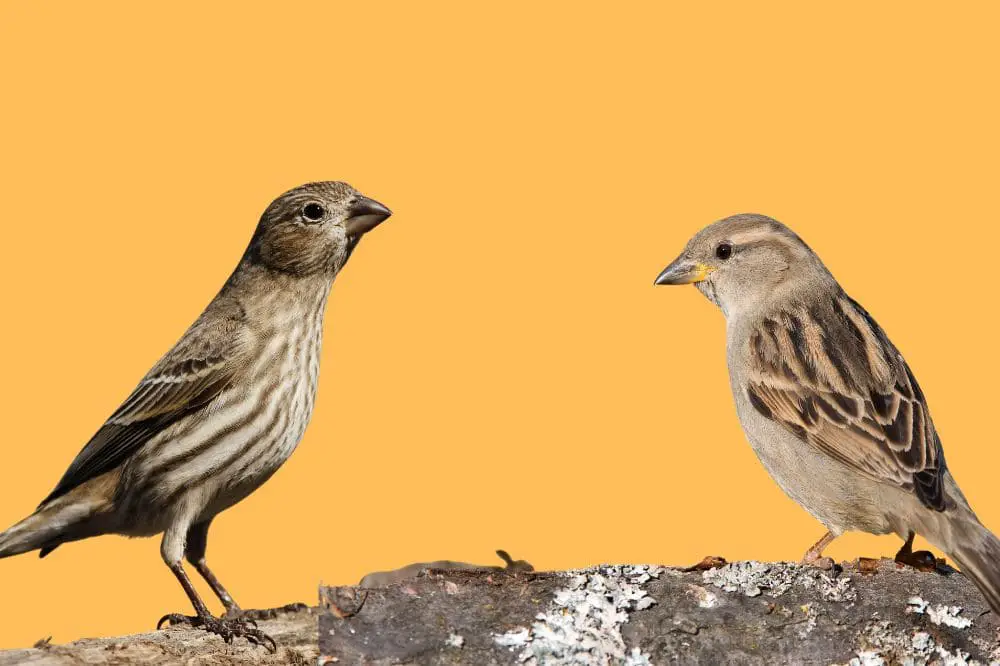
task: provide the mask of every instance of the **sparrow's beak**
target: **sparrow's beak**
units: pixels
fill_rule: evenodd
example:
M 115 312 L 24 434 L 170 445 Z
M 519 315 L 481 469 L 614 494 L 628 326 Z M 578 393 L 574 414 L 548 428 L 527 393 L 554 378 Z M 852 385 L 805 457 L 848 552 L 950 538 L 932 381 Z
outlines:
M 359 195 L 351 207 L 349 216 L 344 224 L 347 236 L 356 241 L 363 235 L 380 224 L 392 214 L 388 208 L 374 200 Z
M 654 285 L 679 285 L 696 283 L 704 280 L 715 268 L 689 259 L 682 255 L 665 268 L 654 281 Z

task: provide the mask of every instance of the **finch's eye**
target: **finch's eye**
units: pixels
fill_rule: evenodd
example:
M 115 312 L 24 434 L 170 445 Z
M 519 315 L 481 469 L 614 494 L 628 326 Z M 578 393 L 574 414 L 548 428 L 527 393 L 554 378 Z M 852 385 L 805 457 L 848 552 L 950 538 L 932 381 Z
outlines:
M 716 256 L 721 260 L 726 260 L 731 257 L 733 249 L 732 245 L 727 242 L 723 242 L 718 245 L 715 252 Z
M 309 203 L 303 207 L 303 214 L 306 219 L 312 221 L 320 221 L 325 215 L 326 211 L 322 206 L 316 203 Z

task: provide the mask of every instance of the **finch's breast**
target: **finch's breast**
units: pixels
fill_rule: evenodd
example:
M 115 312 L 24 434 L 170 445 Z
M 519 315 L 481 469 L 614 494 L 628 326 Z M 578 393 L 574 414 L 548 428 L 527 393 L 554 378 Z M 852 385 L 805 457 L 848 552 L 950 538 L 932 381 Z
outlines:
M 212 515 L 243 499 L 272 475 L 290 456 L 303 436 L 313 411 L 319 372 L 323 316 L 327 295 L 323 294 L 305 304 L 301 302 L 259 304 L 269 315 L 260 331 L 259 348 L 242 382 L 220 395 L 201 418 L 179 424 L 148 444 L 132 466 L 130 485 L 139 496 L 132 499 L 159 507 L 169 507 L 184 498 L 202 505 L 205 513 Z

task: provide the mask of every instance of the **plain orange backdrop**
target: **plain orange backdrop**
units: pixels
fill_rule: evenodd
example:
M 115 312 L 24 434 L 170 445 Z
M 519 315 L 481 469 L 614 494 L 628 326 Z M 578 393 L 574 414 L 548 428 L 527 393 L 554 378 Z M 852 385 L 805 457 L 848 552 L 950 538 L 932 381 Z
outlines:
M 874 314 L 906 356 L 925 389 L 953 471 L 984 522 L 999 530 L 996 325 L 998 180 L 997 4 L 876 4 L 546 3 L 285 2 L 266 8 L 247 3 L 0 3 L 3 327 L 0 529 L 23 517 L 47 493 L 88 438 L 209 301 L 236 263 L 264 206 L 280 192 L 307 180 L 343 178 L 396 212 L 359 247 L 330 298 L 317 414 L 298 451 L 269 484 L 215 521 L 208 558 L 240 603 L 249 608 L 315 600 L 317 583 L 352 583 L 367 572 L 440 557 L 490 563 L 498 546 L 543 568 L 581 567 L 604 561 L 690 563 L 711 552 L 728 558 L 797 559 L 823 529 L 771 482 L 742 437 L 726 381 L 723 316 L 693 289 L 653 288 L 652 280 L 698 228 L 729 213 L 757 210 L 788 222 L 815 248 L 848 291 Z M 152 539 L 128 540 L 112 536 L 64 546 L 43 562 L 31 555 L 0 561 L 0 646 L 149 630 L 164 612 L 191 610 Z M 828 551 L 837 558 L 894 554 L 899 540 L 850 534 Z

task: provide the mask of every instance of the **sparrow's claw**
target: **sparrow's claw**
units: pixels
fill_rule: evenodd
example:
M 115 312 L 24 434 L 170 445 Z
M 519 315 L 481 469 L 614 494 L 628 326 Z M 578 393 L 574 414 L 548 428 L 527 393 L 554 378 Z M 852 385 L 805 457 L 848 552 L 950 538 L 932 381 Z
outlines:
M 829 557 L 807 553 L 805 557 L 801 560 L 800 564 L 804 566 L 811 566 L 826 571 L 830 571 L 834 569 L 835 563 L 833 559 Z
M 896 562 L 916 569 L 923 572 L 933 572 L 937 570 L 938 562 L 934 554 L 928 551 L 912 551 L 906 552 L 902 549 L 895 557 Z
M 157 624 L 157 629 L 161 629 L 165 622 L 169 622 L 170 626 L 184 625 L 203 629 L 208 632 L 218 635 L 227 643 L 231 643 L 234 638 L 242 637 L 252 644 L 265 646 L 271 653 L 276 652 L 276 643 L 273 638 L 258 629 L 255 620 L 242 617 L 232 617 L 216 618 L 212 616 L 187 616 L 179 614 L 168 614 L 161 618 Z

